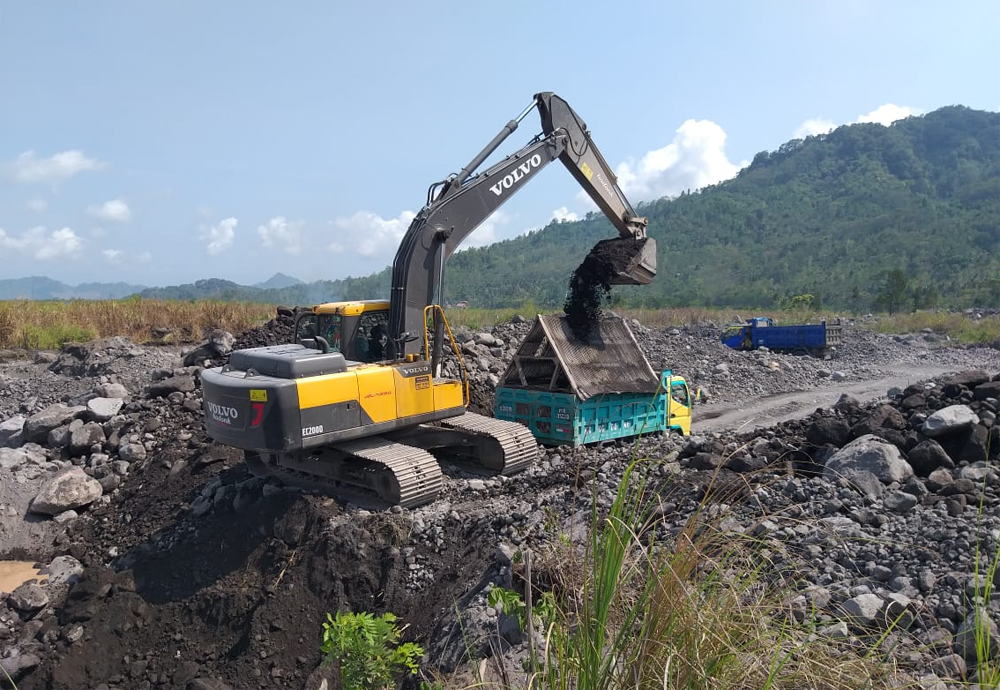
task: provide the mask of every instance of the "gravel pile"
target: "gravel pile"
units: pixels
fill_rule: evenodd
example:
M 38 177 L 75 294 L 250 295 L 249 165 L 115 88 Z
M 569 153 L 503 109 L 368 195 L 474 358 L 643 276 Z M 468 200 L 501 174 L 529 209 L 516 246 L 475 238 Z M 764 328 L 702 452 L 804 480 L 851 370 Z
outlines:
M 1000 475 L 993 469 L 999 444 L 1000 352 L 950 347 L 923 334 L 890 337 L 853 329 L 830 360 L 727 350 L 713 327 L 633 330 L 654 367 L 668 366 L 709 392 L 709 403 L 736 403 L 762 395 L 825 385 L 836 377 L 877 378 L 887 368 L 932 361 L 966 373 L 892 392 L 868 405 L 848 399 L 803 419 L 752 432 L 644 438 L 635 445 L 544 449 L 539 463 L 515 477 L 478 476 L 446 464 L 441 500 L 415 510 L 369 511 L 249 475 L 238 451 L 211 443 L 203 431 L 199 377 L 203 364 L 224 362 L 233 347 L 272 344 L 291 332 L 291 313 L 283 313 L 269 325 L 237 337 L 219 331 L 190 352 L 140 346 L 118 339 L 0 364 L 0 557 L 36 561 L 49 577 L 0 594 L 0 662 L 23 690 L 47 688 L 319 688 L 333 670 L 319 662 L 318 637 L 325 611 L 393 611 L 428 651 L 425 662 L 447 672 L 461 667 L 468 649 L 501 654 L 514 674 L 527 649 L 522 632 L 485 600 L 490 586 L 520 587 L 517 550 L 531 548 L 544 582 L 547 553 L 560 544 L 583 545 L 593 505 L 607 509 L 636 450 L 663 491 L 655 537 L 668 543 L 707 495 L 727 530 L 755 536 L 768 549 L 776 576 L 789 579 L 788 607 L 797 621 L 815 618 L 819 632 L 852 653 L 886 634 L 886 620 L 897 621 L 883 646 L 904 671 L 931 684 L 975 672 L 969 634 L 970 614 L 1000 615 L 986 583 L 972 579 L 977 551 L 991 559 L 1000 547 Z M 478 404 L 491 411 L 492 388 L 531 324 L 521 319 L 483 332 L 458 331 Z

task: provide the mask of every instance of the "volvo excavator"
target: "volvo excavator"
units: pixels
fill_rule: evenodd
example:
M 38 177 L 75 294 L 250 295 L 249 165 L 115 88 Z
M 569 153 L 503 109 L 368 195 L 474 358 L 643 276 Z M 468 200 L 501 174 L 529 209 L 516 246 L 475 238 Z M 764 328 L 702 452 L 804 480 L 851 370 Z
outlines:
M 525 426 L 468 412 L 470 380 L 441 305 L 444 264 L 463 240 L 552 160 L 559 159 L 617 229 L 620 237 L 601 241 L 592 251 L 606 255 L 610 284 L 649 284 L 656 272 L 655 241 L 646 235 L 646 218 L 638 217 L 617 184 L 617 179 L 594 144 L 584 122 L 561 97 L 545 91 L 511 121 L 462 170 L 429 187 L 426 204 L 406 231 L 393 262 L 390 299 L 325 303 L 298 314 L 293 343 L 235 351 L 227 365 L 202 372 L 203 405 L 208 435 L 218 442 L 243 449 L 250 471 L 353 500 L 413 507 L 432 501 L 442 487 L 442 472 L 435 455 L 468 462 L 486 471 L 508 475 L 524 470 L 538 455 L 538 444 Z M 475 172 L 529 113 L 537 108 L 543 129 L 522 148 L 482 172 Z M 442 376 L 444 357 L 456 357 L 458 378 Z

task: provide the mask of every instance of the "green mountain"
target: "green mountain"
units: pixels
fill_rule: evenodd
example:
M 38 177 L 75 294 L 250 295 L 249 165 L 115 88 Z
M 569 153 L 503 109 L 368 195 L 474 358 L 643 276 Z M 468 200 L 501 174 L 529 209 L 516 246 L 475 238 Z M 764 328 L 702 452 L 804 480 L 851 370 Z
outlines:
M 735 178 L 693 193 L 640 205 L 636 210 L 649 218 L 648 232 L 658 242 L 658 274 L 651 286 L 615 288 L 613 299 L 639 306 L 721 306 L 763 309 L 788 303 L 793 297 L 811 295 L 814 305 L 858 311 L 880 307 L 1000 305 L 1000 114 L 953 106 L 886 126 L 869 124 L 844 125 L 831 133 L 788 142 L 774 152 L 761 152 Z M 516 306 L 531 299 L 538 307 L 557 308 L 563 301 L 571 273 L 595 243 L 616 233 L 603 214 L 595 213 L 578 222 L 553 222 L 538 231 L 489 246 L 459 251 L 449 261 L 445 278 L 445 301 L 488 307 Z M 219 280 L 142 291 L 143 297 L 240 299 L 291 305 L 388 296 L 390 269 L 370 276 L 304 284 L 278 278 L 277 284 L 246 287 Z
M 889 275 L 903 276 L 906 305 L 1000 305 L 1000 114 L 954 106 L 885 126 L 874 124 L 845 125 L 828 134 L 790 141 L 774 152 L 761 152 L 736 178 L 675 199 L 661 199 L 636 209 L 649 218 L 649 234 L 658 242 L 658 274 L 651 286 L 615 288 L 616 299 L 645 306 L 702 306 L 771 307 L 805 293 L 829 308 L 871 309 L 885 302 Z M 446 281 L 450 300 L 466 299 L 476 306 L 501 306 L 532 298 L 540 305 L 559 304 L 571 273 L 594 243 L 615 233 L 602 214 L 590 214 L 583 222 L 553 223 L 538 232 L 484 248 L 465 251 L 450 259 Z

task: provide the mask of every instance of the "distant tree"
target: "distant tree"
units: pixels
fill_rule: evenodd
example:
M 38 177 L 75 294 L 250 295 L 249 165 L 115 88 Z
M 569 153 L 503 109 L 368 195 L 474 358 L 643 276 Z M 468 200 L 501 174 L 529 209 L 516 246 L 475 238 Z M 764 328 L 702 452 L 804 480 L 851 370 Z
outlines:
M 885 274 L 883 290 L 880 296 L 880 300 L 886 307 L 889 314 L 894 314 L 899 310 L 907 296 L 909 285 L 909 280 L 905 274 L 901 269 L 893 269 Z

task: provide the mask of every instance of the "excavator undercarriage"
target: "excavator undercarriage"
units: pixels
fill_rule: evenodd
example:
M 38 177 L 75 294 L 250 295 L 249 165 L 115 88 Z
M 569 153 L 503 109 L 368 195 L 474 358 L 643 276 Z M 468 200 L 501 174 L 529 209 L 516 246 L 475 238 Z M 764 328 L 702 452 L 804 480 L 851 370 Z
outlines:
M 362 438 L 312 450 L 291 452 L 246 451 L 247 466 L 256 476 L 275 477 L 287 483 L 332 495 L 342 499 L 374 505 L 385 504 L 413 508 L 433 501 L 442 488 L 443 477 L 439 461 L 451 461 L 462 467 L 494 474 L 511 475 L 526 469 L 538 456 L 538 445 L 530 431 L 522 425 L 467 412 L 463 415 L 434 424 L 422 425 L 388 435 Z

